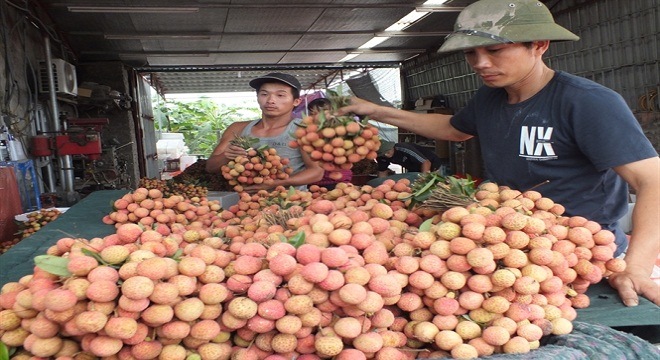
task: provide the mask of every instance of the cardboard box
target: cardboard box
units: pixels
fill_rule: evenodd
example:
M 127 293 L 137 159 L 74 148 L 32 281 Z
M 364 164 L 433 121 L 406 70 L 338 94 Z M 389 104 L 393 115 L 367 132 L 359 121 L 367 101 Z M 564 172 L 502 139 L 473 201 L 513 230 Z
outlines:
M 78 90 L 77 95 L 80 97 L 87 97 L 87 98 L 91 97 L 92 93 L 92 89 L 90 89 L 78 87 Z

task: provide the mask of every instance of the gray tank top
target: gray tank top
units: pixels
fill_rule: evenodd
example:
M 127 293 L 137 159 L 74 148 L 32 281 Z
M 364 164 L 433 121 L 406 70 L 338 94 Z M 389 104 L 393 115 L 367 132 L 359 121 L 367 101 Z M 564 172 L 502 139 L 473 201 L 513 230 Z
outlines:
M 292 120 L 282 133 L 273 137 L 258 137 L 252 134 L 252 129 L 261 119 L 250 121 L 250 123 L 242 131 L 241 136 L 257 137 L 259 140 L 259 146 L 264 145 L 268 145 L 268 146 L 276 149 L 278 154 L 282 158 L 287 158 L 291 161 L 288 166 L 292 168 L 294 174 L 303 169 L 305 166 L 299 149 L 290 148 L 289 143 L 293 138 L 293 134 L 297 127 L 296 123 L 300 121 L 297 119 Z

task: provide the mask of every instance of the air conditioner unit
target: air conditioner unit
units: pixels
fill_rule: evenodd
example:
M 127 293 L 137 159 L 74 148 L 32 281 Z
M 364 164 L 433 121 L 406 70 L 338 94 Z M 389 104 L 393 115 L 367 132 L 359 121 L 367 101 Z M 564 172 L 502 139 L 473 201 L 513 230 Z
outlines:
M 75 66 L 61 59 L 52 59 L 51 65 L 53 72 L 55 93 L 62 94 L 77 96 L 77 80 Z M 46 66 L 46 61 L 40 61 L 39 91 L 42 93 L 49 93 L 49 87 L 48 72 Z

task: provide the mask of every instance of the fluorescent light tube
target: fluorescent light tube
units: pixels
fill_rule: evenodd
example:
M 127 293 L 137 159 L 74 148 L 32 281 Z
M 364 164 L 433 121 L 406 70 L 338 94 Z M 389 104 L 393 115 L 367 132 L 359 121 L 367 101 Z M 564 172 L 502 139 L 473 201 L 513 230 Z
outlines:
M 351 50 L 347 51 L 347 54 L 374 54 L 385 53 L 383 54 L 390 53 L 421 53 L 425 51 L 425 49 L 365 49 L 361 50 L 359 49 L 357 50 Z
M 383 32 L 378 32 L 373 35 L 379 37 L 410 37 L 429 36 L 434 37 L 445 36 L 452 33 L 448 31 L 440 32 L 417 32 L 395 31 L 385 31 Z
M 208 40 L 212 37 L 208 35 L 196 35 L 174 34 L 111 34 L 107 34 L 103 37 L 108 40 L 178 40 L 176 39 L 185 40 Z
M 67 11 L 77 13 L 185 13 L 198 12 L 200 8 L 196 7 L 138 7 L 129 7 L 92 6 L 68 6 Z
M 458 12 L 462 11 L 465 7 L 434 6 L 419 6 L 421 7 L 416 7 L 416 11 L 421 12 Z

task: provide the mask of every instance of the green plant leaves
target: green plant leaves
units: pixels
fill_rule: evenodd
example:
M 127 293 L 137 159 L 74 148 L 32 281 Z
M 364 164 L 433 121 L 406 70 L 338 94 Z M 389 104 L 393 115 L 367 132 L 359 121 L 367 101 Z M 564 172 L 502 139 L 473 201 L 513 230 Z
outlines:
M 292 186 L 290 186 L 288 190 L 287 195 L 288 199 L 289 198 L 296 194 L 296 189 Z
M 305 234 L 302 230 L 287 240 L 287 242 L 297 248 L 304 244 L 305 240 Z
M 170 101 L 154 106 L 155 123 L 161 131 L 174 132 L 179 132 L 184 134 L 186 146 L 190 149 L 189 154 L 195 154 L 210 155 L 218 142 L 219 136 L 233 122 L 259 118 L 261 114 L 260 109 L 250 103 L 233 105 L 222 104 L 208 98 L 202 98 L 195 101 Z
M 455 195 L 455 197 L 464 198 L 473 198 L 476 191 L 475 182 L 468 174 L 466 178 L 459 178 L 452 176 L 443 176 L 435 172 L 420 174 L 416 180 L 412 183 L 412 193 L 410 197 L 411 201 L 409 206 L 410 210 L 419 204 L 428 204 L 437 193 Z
M 433 219 L 431 218 L 426 220 L 419 226 L 419 231 L 425 232 L 429 232 L 433 223 Z
M 0 360 L 9 360 L 11 354 L 12 356 L 13 352 L 14 354 L 15 348 L 9 348 L 2 342 L 0 342 Z
M 319 129 L 323 129 L 325 124 L 326 120 L 325 112 L 321 111 L 320 113 L 319 111 L 318 118 L 319 123 L 318 127 Z
M 431 172 L 429 173 L 420 174 L 417 179 L 413 182 L 412 186 L 412 193 L 410 197 L 412 199 L 409 208 L 412 208 L 416 205 L 425 201 L 430 195 L 432 191 L 437 185 L 437 184 L 445 181 L 444 177 L 438 173 Z
M 170 257 L 173 259 L 178 262 L 179 261 L 181 260 L 181 256 L 183 255 L 183 249 L 179 249 Z
M 34 258 L 35 265 L 47 272 L 56 275 L 63 277 L 68 277 L 72 275 L 67 268 L 70 259 L 51 255 L 39 255 Z
M 465 179 L 461 178 L 457 178 L 452 176 L 446 177 L 445 180 L 449 185 L 450 187 L 449 189 L 450 193 L 458 195 L 466 195 L 472 197 L 476 191 L 475 182 L 469 174 Z
M 97 261 L 98 262 L 102 264 L 107 264 L 101 257 L 98 253 L 95 252 L 85 248 L 82 248 L 82 252 L 84 255 L 92 257 L 96 259 Z

